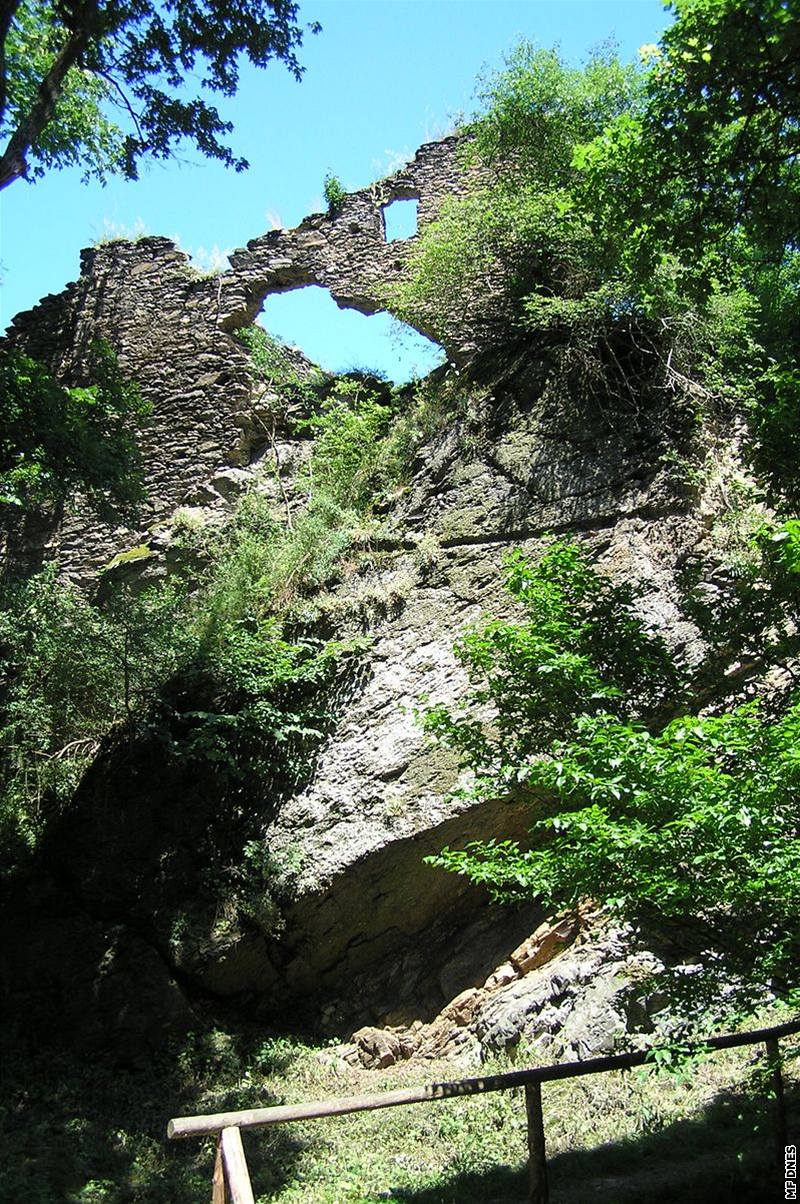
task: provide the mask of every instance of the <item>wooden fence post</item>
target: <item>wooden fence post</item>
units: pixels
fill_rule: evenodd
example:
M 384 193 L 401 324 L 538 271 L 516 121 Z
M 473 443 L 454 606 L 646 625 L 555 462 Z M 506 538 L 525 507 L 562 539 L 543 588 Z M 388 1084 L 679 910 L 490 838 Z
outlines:
M 529 1164 L 529 1204 L 548 1204 L 549 1198 L 542 1105 L 541 1086 L 540 1082 L 532 1082 L 525 1087 Z
M 218 1138 L 216 1156 L 212 1184 L 212 1200 L 211 1204 L 228 1204 L 228 1199 L 225 1182 L 225 1171 L 223 1163 L 221 1133 Z
M 226 1186 L 230 1204 L 254 1204 L 254 1198 L 242 1142 L 240 1129 L 236 1126 L 224 1128 L 221 1133 L 220 1144 L 225 1174 Z
M 774 1106 L 774 1112 L 776 1155 L 778 1170 L 778 1182 L 783 1185 L 785 1169 L 785 1150 L 787 1143 L 787 1122 L 779 1042 L 777 1038 L 768 1038 L 765 1043 L 769 1068 L 772 1073 L 772 1080 L 775 1099 Z

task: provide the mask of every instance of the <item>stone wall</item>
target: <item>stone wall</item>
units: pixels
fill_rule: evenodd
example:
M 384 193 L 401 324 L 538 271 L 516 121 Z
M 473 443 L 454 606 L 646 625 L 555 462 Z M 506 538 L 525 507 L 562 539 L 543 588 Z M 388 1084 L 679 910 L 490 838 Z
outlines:
M 240 463 L 242 456 L 241 412 L 248 408 L 250 389 L 245 351 L 218 327 L 212 284 L 188 268 L 188 257 L 165 238 L 148 238 L 136 242 L 118 241 L 81 252 L 82 277 L 57 296 L 46 298 L 38 307 L 14 320 L 9 337 L 47 365 L 66 383 L 81 382 L 85 355 L 92 340 L 102 336 L 115 348 L 124 374 L 137 381 L 153 412 L 142 437 L 148 496 L 141 518 L 143 527 L 171 511 L 221 464 Z M 67 573 L 77 577 L 99 567 L 126 544 L 138 541 L 134 533 L 102 523 L 78 506 L 50 536 L 52 553 Z
M 231 256 L 231 268 L 218 275 L 204 276 L 192 269 L 188 257 L 168 239 L 155 237 L 108 243 L 82 252 L 80 279 L 13 320 L 8 339 L 44 362 L 66 383 L 81 383 L 86 352 L 93 339 L 104 337 L 116 349 L 124 372 L 137 381 L 154 411 L 143 441 L 149 498 L 141 516 L 141 530 L 193 499 L 220 469 L 248 464 L 253 444 L 250 419 L 253 400 L 245 353 L 230 334 L 255 319 L 268 295 L 314 284 L 328 288 L 339 305 L 370 314 L 385 308 L 385 291 L 407 262 L 414 240 L 386 242 L 383 209 L 395 199 L 417 198 L 419 228 L 434 219 L 444 199 L 466 187 L 455 136 L 422 147 L 408 165 L 383 181 L 347 196 L 336 213 L 312 214 L 295 229 L 270 231 Z M 78 507 L 56 528 L 44 526 L 18 533 L 11 550 L 16 557 L 27 556 L 34 566 L 45 556 L 56 556 L 65 572 L 80 579 L 99 569 L 117 550 L 141 542 L 141 531 L 110 527 Z
M 443 200 L 464 190 L 466 178 L 458 153 L 462 140 L 455 136 L 422 147 L 410 163 L 393 175 L 368 188 L 348 195 L 335 215 L 314 214 L 292 231 L 276 230 L 254 240 L 231 256 L 231 272 L 221 277 L 220 311 L 224 328 L 232 329 L 257 315 L 265 296 L 310 284 L 327 287 L 338 304 L 369 315 L 386 308 L 385 289 L 401 275 L 413 246 L 413 239 L 386 242 L 384 208 L 395 200 L 418 199 L 418 229 L 422 229 L 439 214 Z

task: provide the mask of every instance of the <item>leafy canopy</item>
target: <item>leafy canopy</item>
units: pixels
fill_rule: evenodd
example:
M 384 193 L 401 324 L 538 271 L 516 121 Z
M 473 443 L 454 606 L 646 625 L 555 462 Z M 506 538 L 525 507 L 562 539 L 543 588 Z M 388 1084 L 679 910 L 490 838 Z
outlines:
M 476 345 L 532 340 L 546 352 L 556 348 L 580 370 L 563 384 L 574 391 L 576 374 L 591 383 L 586 399 L 603 405 L 635 393 L 639 401 L 709 412 L 721 404 L 746 416 L 750 428 L 749 453 L 764 477 L 771 500 L 797 504 L 800 475 L 800 394 L 796 366 L 800 345 L 797 317 L 800 292 L 799 25 L 793 0 L 675 0 L 675 19 L 658 46 L 645 47 L 638 66 L 624 66 L 611 50 L 599 51 L 582 69 L 569 66 L 555 52 L 522 45 L 480 91 L 481 110 L 466 131 L 468 156 L 477 169 L 469 195 L 451 200 L 419 236 L 407 277 L 392 292 L 400 315 L 456 347 L 467 323 Z
M 296 55 L 304 35 L 293 0 L 180 0 L 157 4 L 139 0 L 8 0 L 0 10 L 0 166 L 0 189 L 19 178 L 35 178 L 52 168 L 81 165 L 87 178 L 117 173 L 135 180 L 142 157 L 168 158 L 183 139 L 194 143 L 203 154 L 241 171 L 248 163 L 233 153 L 225 139 L 233 127 L 209 100 L 210 95 L 233 96 L 237 90 L 242 58 L 261 68 L 277 58 L 299 79 L 303 72 Z
M 800 153 L 798 66 L 800 59 L 800 25 L 794 0 L 678 0 L 672 6 L 676 18 L 652 53 L 641 111 L 619 117 L 581 157 L 581 165 L 602 192 L 622 184 L 614 206 L 628 223 L 643 224 L 681 254 L 697 254 L 698 249 L 723 246 L 728 235 L 743 227 L 760 251 L 778 258 L 799 244 Z

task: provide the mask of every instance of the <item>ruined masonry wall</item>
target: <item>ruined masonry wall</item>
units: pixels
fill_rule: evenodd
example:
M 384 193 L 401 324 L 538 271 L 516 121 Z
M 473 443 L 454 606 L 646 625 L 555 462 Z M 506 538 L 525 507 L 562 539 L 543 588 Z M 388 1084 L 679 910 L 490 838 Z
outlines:
M 248 464 L 251 444 L 247 434 L 252 398 L 245 353 L 230 334 L 255 319 L 268 295 L 314 284 L 328 288 L 338 304 L 370 314 L 385 308 L 384 288 L 403 271 L 415 239 L 386 243 L 383 207 L 397 199 L 417 198 L 419 229 L 435 218 L 445 198 L 464 190 L 467 181 L 457 153 L 459 141 L 455 136 L 421 147 L 411 162 L 389 178 L 347 196 L 337 214 L 313 214 L 292 230 L 271 231 L 232 254 L 230 271 L 206 278 L 190 267 L 188 256 L 167 239 L 156 237 L 110 243 L 82 251 L 80 279 L 13 320 L 8 339 L 48 365 L 65 383 L 80 383 L 86 351 L 95 338 L 104 336 L 117 351 L 123 371 L 138 382 L 154 413 L 142 440 L 149 498 L 142 516 L 142 529 L 191 501 L 220 468 Z M 82 579 L 103 565 L 114 553 L 141 540 L 137 531 L 110 527 L 78 509 L 66 517 L 57 530 L 18 533 L 16 554 L 23 547 L 33 565 L 46 556 L 56 556 L 64 572 Z

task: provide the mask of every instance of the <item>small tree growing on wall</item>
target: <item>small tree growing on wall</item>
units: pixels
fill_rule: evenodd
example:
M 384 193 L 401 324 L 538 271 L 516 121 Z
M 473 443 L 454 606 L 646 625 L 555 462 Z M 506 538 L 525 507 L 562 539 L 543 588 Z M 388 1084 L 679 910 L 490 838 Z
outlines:
M 329 172 L 325 176 L 323 184 L 323 191 L 330 215 L 334 216 L 339 212 L 346 197 L 347 193 L 339 178 L 335 175 Z

